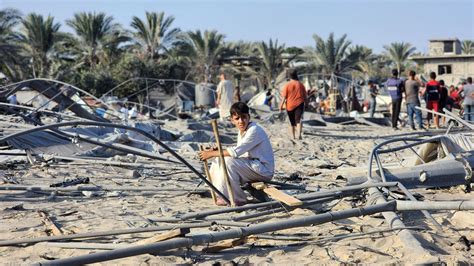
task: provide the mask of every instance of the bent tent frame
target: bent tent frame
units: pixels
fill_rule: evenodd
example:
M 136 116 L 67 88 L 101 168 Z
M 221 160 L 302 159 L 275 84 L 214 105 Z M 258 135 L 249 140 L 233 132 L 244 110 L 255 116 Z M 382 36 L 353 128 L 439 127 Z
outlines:
M 106 127 L 119 128 L 134 131 L 148 138 L 162 147 L 166 150 L 182 163 L 186 166 L 194 173 L 203 181 L 215 192 L 221 197 L 228 203 L 230 203 L 228 198 L 221 192 L 211 183 L 205 177 L 183 158 L 173 150 L 154 136 L 143 130 L 136 128 L 123 125 L 110 123 L 89 121 L 72 121 L 68 122 L 65 122 L 40 126 L 35 128 L 29 129 L 0 138 L 0 142 L 4 142 L 10 139 L 35 132 L 40 131 L 51 129 L 56 129 L 60 127 L 71 126 L 93 126 Z

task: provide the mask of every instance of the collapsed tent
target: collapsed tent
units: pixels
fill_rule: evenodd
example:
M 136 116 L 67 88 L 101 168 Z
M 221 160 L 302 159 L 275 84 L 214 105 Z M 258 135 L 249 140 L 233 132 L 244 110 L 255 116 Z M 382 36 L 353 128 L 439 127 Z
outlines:
M 62 107 L 60 111 L 68 109 L 80 117 L 86 119 L 94 121 L 101 121 L 106 122 L 107 120 L 95 114 L 94 110 L 83 101 L 79 96 L 77 92 L 73 91 L 71 87 L 64 87 L 58 88 L 56 84 L 51 85 L 49 80 L 35 79 L 15 84 L 12 89 L 0 92 L 0 98 L 5 98 L 10 95 L 12 95 L 24 88 L 28 88 L 37 92 L 51 101 Z M 41 107 L 46 107 L 44 102 Z M 36 97 L 32 94 L 32 98 Z

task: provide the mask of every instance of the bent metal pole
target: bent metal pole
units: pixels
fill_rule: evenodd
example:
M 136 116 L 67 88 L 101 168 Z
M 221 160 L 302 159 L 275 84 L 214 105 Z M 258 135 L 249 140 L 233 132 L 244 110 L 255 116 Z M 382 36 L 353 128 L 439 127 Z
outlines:
M 183 158 L 169 147 L 154 136 L 145 131 L 140 129 L 119 124 L 109 123 L 105 122 L 87 121 L 68 121 L 70 122 L 65 122 L 41 126 L 29 129 L 0 138 L 0 142 L 4 142 L 10 139 L 35 132 L 40 131 L 51 129 L 55 129 L 60 127 L 73 126 L 95 126 L 104 127 L 119 128 L 137 132 L 138 133 L 143 135 L 153 141 L 166 150 L 182 163 L 185 165 L 202 180 L 214 191 L 228 203 L 230 204 L 230 200 L 211 183 L 205 177 Z
M 333 221 L 354 217 L 370 215 L 381 212 L 392 211 L 396 210 L 396 203 L 394 201 L 385 203 L 339 211 L 331 212 L 309 216 L 296 218 L 275 222 L 259 224 L 243 228 L 232 229 L 219 232 L 214 232 L 201 234 L 191 235 L 189 237 L 172 239 L 156 243 L 125 248 L 68 258 L 51 261 L 45 261 L 35 265 L 79 265 L 107 261 L 149 253 L 153 254 L 177 248 L 188 247 L 210 243 L 228 239 L 238 239 L 253 235 L 264 233 L 277 231 L 291 228 L 322 224 Z

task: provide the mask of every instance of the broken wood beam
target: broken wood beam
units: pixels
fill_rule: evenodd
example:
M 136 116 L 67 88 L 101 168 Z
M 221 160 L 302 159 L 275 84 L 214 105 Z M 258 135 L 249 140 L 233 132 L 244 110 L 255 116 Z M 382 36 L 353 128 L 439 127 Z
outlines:
M 276 188 L 267 186 L 265 183 L 261 182 L 256 182 L 251 184 L 255 189 L 260 190 L 261 190 L 272 198 L 279 201 L 284 203 L 289 206 L 299 206 L 303 204 L 304 203 L 300 200 L 277 189 Z
M 216 253 L 221 251 L 227 249 L 239 246 L 247 243 L 255 239 L 255 237 L 249 236 L 249 237 L 234 239 L 224 240 L 217 243 L 211 246 L 206 247 L 202 249 L 202 252 L 207 253 Z
M 43 224 L 47 227 L 47 231 L 50 232 L 51 232 L 51 234 L 55 236 L 59 236 L 64 235 L 63 231 L 60 228 L 48 215 L 45 211 L 41 211 L 41 210 L 37 212 L 42 218 L 42 220 Z
M 188 228 L 179 228 L 160 234 L 158 234 L 152 237 L 137 241 L 131 244 L 136 245 L 142 245 L 154 243 L 173 238 L 175 237 L 184 236 L 189 233 L 190 233 L 190 229 Z

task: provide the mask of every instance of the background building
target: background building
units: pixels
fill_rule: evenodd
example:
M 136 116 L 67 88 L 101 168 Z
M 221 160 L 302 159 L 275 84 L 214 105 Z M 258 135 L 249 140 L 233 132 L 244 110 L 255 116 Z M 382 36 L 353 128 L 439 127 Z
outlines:
M 412 56 L 411 59 L 423 66 L 425 76 L 429 76 L 429 72 L 434 72 L 438 75 L 438 80 L 443 79 L 447 85 L 456 85 L 464 80 L 469 76 L 474 76 L 474 54 L 461 54 L 461 42 L 456 38 L 446 39 L 436 39 L 430 40 L 429 47 L 429 54 L 421 56 Z

